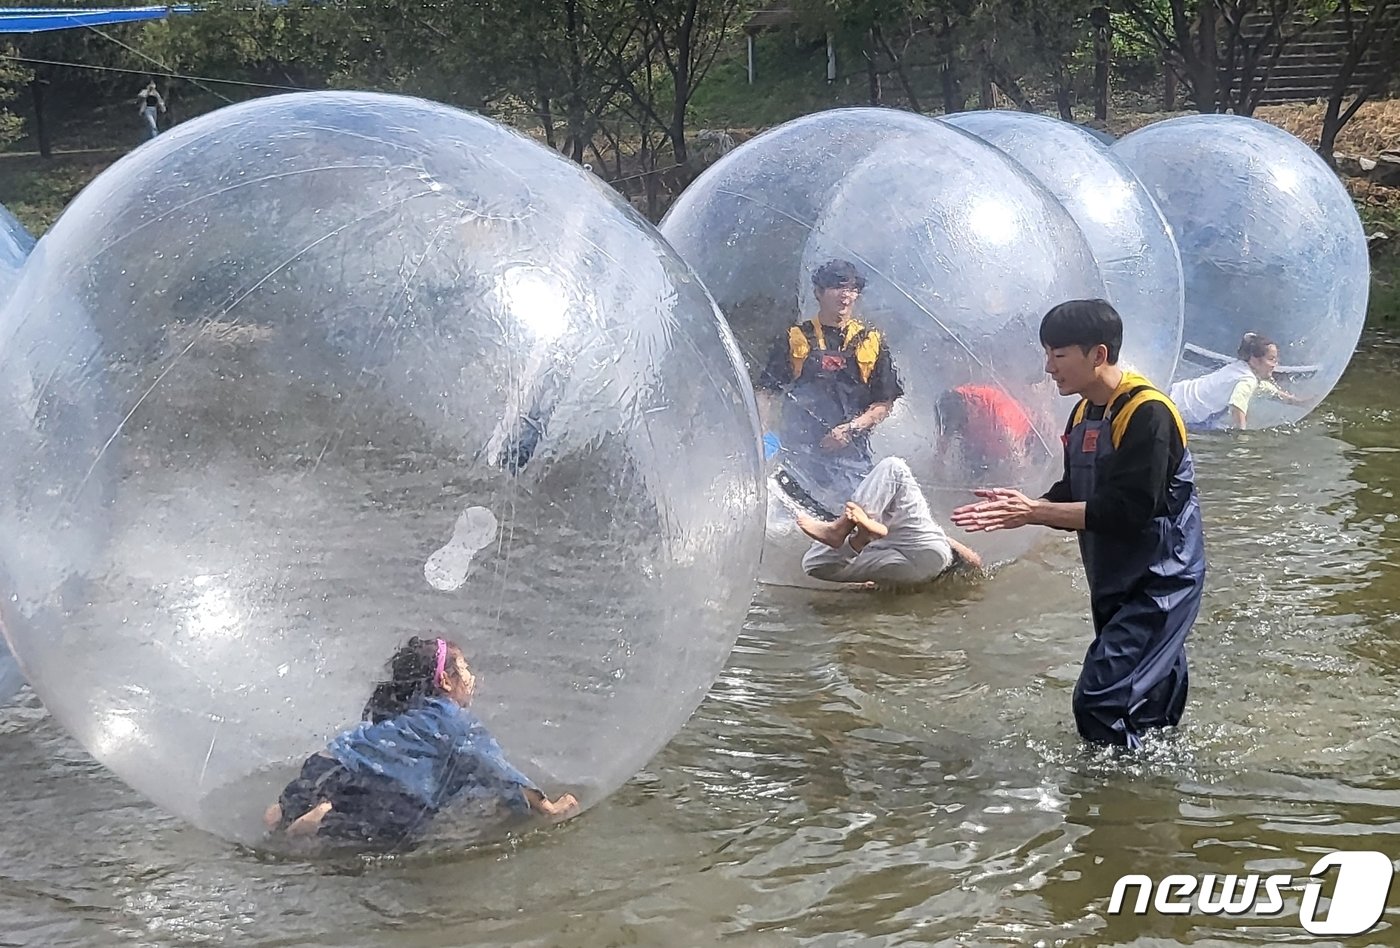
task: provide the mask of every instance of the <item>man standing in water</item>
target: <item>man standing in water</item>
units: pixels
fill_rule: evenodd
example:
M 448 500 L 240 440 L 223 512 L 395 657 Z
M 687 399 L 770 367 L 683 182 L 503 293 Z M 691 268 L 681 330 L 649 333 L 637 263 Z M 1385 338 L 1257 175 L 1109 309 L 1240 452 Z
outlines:
M 903 390 L 888 348 L 879 331 L 861 324 L 852 314 L 866 280 L 849 260 L 831 260 L 817 268 L 811 277 L 819 311 L 814 318 L 787 328 L 773 343 L 767 363 L 756 385 L 761 419 L 767 431 L 776 425 L 781 444 L 781 464 L 793 478 L 779 478 L 780 485 L 788 486 L 793 480 L 829 511 L 840 510 L 872 467 L 870 431 L 887 417 Z
M 982 501 L 955 509 L 951 520 L 968 531 L 1008 529 L 1032 524 L 1077 531 L 1090 591 L 1095 637 L 1087 652 L 1072 701 L 1079 733 L 1090 742 L 1138 747 L 1144 729 L 1176 725 L 1181 720 L 1189 687 L 1184 642 L 1199 611 L 1205 572 L 1202 526 L 1185 427 L 1174 404 L 1141 376 L 1118 367 L 1123 325 L 1113 306 L 1101 300 L 1075 300 L 1055 306 L 1043 319 L 1039 336 L 1046 353 L 1046 369 L 1063 395 L 1080 395 L 1066 429 L 1064 477 L 1038 500 L 1008 488 L 977 490 Z

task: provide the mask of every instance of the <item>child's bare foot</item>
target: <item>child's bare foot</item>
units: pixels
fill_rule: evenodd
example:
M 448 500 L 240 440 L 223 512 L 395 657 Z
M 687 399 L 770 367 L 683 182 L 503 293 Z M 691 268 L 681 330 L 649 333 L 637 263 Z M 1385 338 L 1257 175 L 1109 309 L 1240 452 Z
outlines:
M 853 526 L 850 520 L 843 516 L 832 522 L 825 522 L 803 515 L 797 515 L 797 523 L 802 532 L 815 541 L 823 544 L 834 549 L 838 549 L 843 545 Z
M 287 829 L 287 835 L 294 838 L 313 835 L 317 832 L 324 818 L 332 810 L 332 803 L 328 801 L 323 801 L 315 807 L 292 822 Z
M 849 520 L 861 530 L 869 534 L 872 539 L 882 538 L 888 535 L 888 527 L 870 517 L 863 508 L 853 502 L 848 502 L 845 506 L 844 517 Z

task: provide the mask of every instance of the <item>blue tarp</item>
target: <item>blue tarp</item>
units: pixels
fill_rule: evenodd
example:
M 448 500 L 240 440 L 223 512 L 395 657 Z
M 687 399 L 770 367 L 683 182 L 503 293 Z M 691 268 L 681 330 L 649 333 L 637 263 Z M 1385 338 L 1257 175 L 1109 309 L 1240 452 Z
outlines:
M 162 19 L 171 14 L 194 13 L 194 7 L 188 3 L 176 5 L 91 9 L 69 8 L 0 8 L 0 33 L 28 33 Z

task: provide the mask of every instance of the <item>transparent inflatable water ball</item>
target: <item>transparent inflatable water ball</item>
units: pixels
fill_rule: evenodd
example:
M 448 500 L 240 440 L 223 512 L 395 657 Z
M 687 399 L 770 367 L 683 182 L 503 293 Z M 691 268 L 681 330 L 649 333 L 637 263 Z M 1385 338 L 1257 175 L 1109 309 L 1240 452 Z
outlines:
M 854 312 L 859 323 L 881 333 L 903 388 L 890 416 L 870 435 L 870 461 L 893 456 L 905 458 L 929 500 L 933 515 L 946 525 L 949 511 L 991 480 L 1043 490 L 1058 472 L 1061 409 L 1045 378 L 1037 325 L 1047 309 L 1066 299 L 1102 297 L 1106 290 L 1088 245 L 1070 215 L 1049 192 L 1003 153 L 959 129 L 926 117 L 876 109 L 851 109 L 808 115 L 743 144 L 707 171 L 686 191 L 662 222 L 662 231 L 708 286 L 733 329 L 753 380 L 773 406 L 768 422 L 782 449 L 771 453 L 769 536 L 761 576 L 767 582 L 805 584 L 799 566 L 807 541 L 796 529 L 785 476 L 829 510 L 839 510 L 859 472 L 827 478 L 834 465 L 813 436 L 802 394 L 790 376 L 775 388 L 763 376 L 788 360 L 792 326 L 815 318 L 813 274 L 827 260 L 847 260 L 867 283 Z M 971 539 L 968 544 L 993 559 L 1017 555 L 1035 539 L 1027 532 Z
M 18 282 L 20 269 L 35 242 L 33 238 L 11 212 L 0 205 L 0 308 L 9 297 Z M 24 680 L 17 663 L 4 644 L 0 640 L 0 702 L 6 702 L 15 695 L 23 685 Z
M 1088 129 L 1050 117 L 1006 110 L 960 113 L 943 119 L 999 148 L 1026 169 L 1059 200 L 1074 219 L 1088 243 L 1104 280 L 1107 297 L 1124 319 L 1123 362 L 1164 388 L 1171 383 L 1181 348 L 1183 312 L 1183 277 L 1175 240 L 1163 216 L 1141 182 Z
M 447 686 L 457 652 L 444 653 L 431 677 L 403 679 L 385 664 L 412 635 L 455 644 L 475 679 L 469 706 L 509 763 L 550 797 L 571 793 L 587 808 L 632 776 L 686 721 L 728 656 L 748 603 L 762 539 L 762 475 L 753 401 L 731 338 L 702 286 L 649 225 L 583 169 L 486 119 L 419 100 L 354 92 L 261 98 L 181 125 L 115 164 L 76 199 L 30 259 L 13 301 L 0 314 L 0 426 L 7 448 L 0 463 L 0 611 L 8 639 L 48 708 L 101 762 L 164 807 L 224 837 L 270 847 L 263 812 L 309 757 L 358 720 L 378 680 Z M 513 828 L 512 813 L 460 819 L 446 790 L 423 845 L 460 843 Z
M 1177 236 L 1185 280 L 1184 352 L 1177 378 L 1200 376 L 1233 363 L 1245 332 L 1259 333 L 1277 343 L 1280 366 L 1274 380 L 1300 404 L 1257 395 L 1249 411 L 1249 428 L 1299 420 L 1324 398 L 1346 369 L 1364 324 L 1369 286 L 1369 262 L 1364 232 L 1353 202 L 1335 173 L 1301 140 L 1273 126 L 1245 117 L 1214 115 L 1179 118 L 1151 125 L 1126 137 L 1111 148 L 1148 188 Z
M 19 271 L 35 243 L 34 239 L 17 219 L 4 207 L 0 205 L 0 305 L 7 299 L 18 281 Z

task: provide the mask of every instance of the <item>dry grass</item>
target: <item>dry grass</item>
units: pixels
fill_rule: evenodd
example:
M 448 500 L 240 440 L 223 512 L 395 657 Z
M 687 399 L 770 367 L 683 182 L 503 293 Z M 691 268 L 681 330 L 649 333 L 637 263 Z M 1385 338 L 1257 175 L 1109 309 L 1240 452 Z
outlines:
M 1336 144 L 1336 152 L 1373 157 L 1382 151 L 1400 148 L 1400 99 L 1372 101 L 1364 105 L 1339 134 Z M 1264 106 L 1257 110 L 1255 117 L 1284 129 L 1314 148 L 1319 139 L 1325 105 L 1319 102 Z M 1111 116 L 1107 129 L 1118 137 L 1159 121 L 1179 116 L 1195 114 L 1189 111 L 1165 112 L 1121 111 Z
M 1367 102 L 1342 130 L 1337 139 L 1335 150 L 1341 153 L 1373 157 L 1383 151 L 1400 148 L 1400 100 L 1391 99 Z M 1315 147 L 1319 138 L 1325 106 L 1320 103 L 1298 103 L 1285 105 L 1261 107 L 1255 116 L 1280 127 Z

